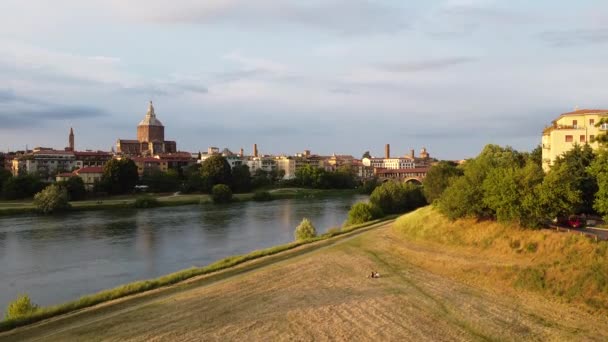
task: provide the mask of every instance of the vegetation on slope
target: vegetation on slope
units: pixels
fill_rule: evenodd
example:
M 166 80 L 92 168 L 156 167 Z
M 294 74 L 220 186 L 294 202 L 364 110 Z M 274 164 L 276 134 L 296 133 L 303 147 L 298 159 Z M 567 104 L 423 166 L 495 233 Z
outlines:
M 472 250 L 481 259 L 488 257 L 521 261 L 517 263 L 506 262 L 502 267 L 486 269 L 462 270 L 464 277 L 469 280 L 484 282 L 491 281 L 501 283 L 506 287 L 513 287 L 552 295 L 570 302 L 584 303 L 590 308 L 607 310 L 608 304 L 608 241 L 595 242 L 584 236 L 554 232 L 549 230 L 526 230 L 517 225 L 507 225 L 491 221 L 480 221 L 473 219 L 448 220 L 432 207 L 426 207 L 401 217 L 395 222 L 395 228 L 407 238 L 411 240 Z

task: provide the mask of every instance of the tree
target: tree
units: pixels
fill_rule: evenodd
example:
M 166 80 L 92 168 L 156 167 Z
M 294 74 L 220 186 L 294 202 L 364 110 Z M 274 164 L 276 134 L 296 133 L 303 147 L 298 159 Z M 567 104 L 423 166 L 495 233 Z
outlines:
M 426 205 L 426 201 L 422 192 L 421 187 L 413 184 L 392 182 L 389 181 L 376 188 L 370 196 L 370 203 L 376 206 L 385 214 L 394 214 L 407 212 Z
M 304 218 L 301 222 L 296 228 L 294 234 L 296 240 L 298 241 L 310 239 L 316 237 L 317 234 L 314 225 L 306 218 Z
M 362 156 L 362 159 L 367 158 L 371 158 L 371 155 L 369 151 L 365 151 Z
M 589 173 L 594 176 L 598 186 L 598 190 L 595 195 L 594 208 L 597 212 L 603 215 L 605 221 L 608 221 L 608 150 L 602 149 L 594 161 L 593 161 L 588 169 Z
M 3 185 L 2 190 L 4 198 L 11 200 L 29 198 L 43 189 L 45 185 L 40 179 L 32 175 L 27 174 L 23 174 L 15 177 L 11 177 L 6 180 Z
M 217 184 L 232 184 L 231 173 L 231 169 L 229 164 L 223 156 L 219 155 L 214 155 L 204 160 L 201 166 L 201 174 L 204 179 L 206 179 L 210 187 L 212 187 Z
M 380 185 L 379 181 L 377 177 L 373 177 L 373 178 L 363 181 L 360 191 L 362 194 L 366 194 L 369 195 Z
M 574 213 L 594 213 L 593 206 L 596 194 L 598 190 L 598 185 L 595 177 L 590 173 L 588 169 L 595 159 L 595 154 L 589 144 L 581 145 L 576 144 L 572 149 L 564 153 L 554 161 L 552 169 L 563 167 L 565 172 L 571 175 L 568 179 L 573 182 L 572 186 L 581 191 L 581 203 L 574 209 Z
M 0 191 L 2 188 L 3 184 L 7 181 L 12 177 L 12 173 L 9 171 L 3 168 L 2 169 L 2 164 L 0 164 Z
M 214 203 L 227 203 L 231 202 L 232 198 L 232 193 L 231 188 L 224 184 L 217 184 L 213 186 L 212 191 L 212 198 Z
M 76 201 L 84 199 L 86 195 L 86 190 L 84 182 L 80 177 L 76 176 L 72 176 L 66 181 L 58 183 L 66 188 L 68 195 L 70 201 Z
M 454 179 L 463 175 L 462 169 L 458 168 L 453 162 L 442 161 L 437 164 L 432 166 L 429 170 L 423 182 L 423 192 L 428 203 L 432 203 L 437 200 Z
M 109 193 L 114 194 L 121 194 L 131 192 L 136 184 L 139 178 L 137 167 L 135 163 L 130 159 L 126 158 L 127 159 L 113 159 L 105 164 L 101 182 L 103 188 Z
M 245 193 L 251 191 L 252 185 L 252 181 L 251 176 L 248 165 L 237 165 L 232 170 L 232 189 L 237 193 Z
M 66 189 L 56 184 L 52 184 L 34 196 L 34 204 L 37 209 L 44 214 L 48 214 L 69 209 L 70 205 L 68 199 L 68 194 Z
M 32 303 L 30 297 L 24 293 L 23 295 L 19 295 L 17 299 L 9 303 L 6 313 L 5 318 L 6 320 L 17 319 L 33 314 L 38 309 L 38 305 Z
M 142 177 L 142 183 L 148 186 L 150 191 L 155 192 L 170 192 L 177 191 L 180 185 L 179 176 L 176 171 L 171 169 L 165 172 L 158 169 L 152 169 L 154 170 L 145 171 Z
M 347 220 L 344 226 L 347 226 L 364 223 L 379 218 L 383 216 L 382 210 L 376 206 L 370 203 L 359 202 L 354 204 L 349 211 Z

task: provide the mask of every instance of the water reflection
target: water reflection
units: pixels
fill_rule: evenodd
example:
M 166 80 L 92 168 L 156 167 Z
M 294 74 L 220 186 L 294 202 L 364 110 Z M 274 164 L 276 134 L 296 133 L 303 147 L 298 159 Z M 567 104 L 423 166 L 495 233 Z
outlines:
M 67 301 L 83 295 L 136 280 L 151 278 L 192 266 L 201 266 L 230 255 L 246 253 L 250 251 L 292 241 L 294 227 L 305 217 L 310 218 L 321 234 L 330 227 L 342 225 L 349 206 L 365 197 L 353 196 L 324 199 L 291 199 L 266 202 L 244 202 L 223 206 L 209 204 L 141 210 L 118 210 L 81 212 L 63 216 L 25 216 L 0 218 L 0 311 L 20 293 L 28 293 L 38 304 L 47 305 Z

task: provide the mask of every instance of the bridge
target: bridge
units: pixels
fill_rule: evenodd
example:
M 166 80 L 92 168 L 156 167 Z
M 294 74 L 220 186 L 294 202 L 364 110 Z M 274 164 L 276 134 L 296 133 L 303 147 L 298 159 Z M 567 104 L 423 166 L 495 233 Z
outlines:
M 425 178 L 429 168 L 405 168 L 401 169 L 375 169 L 375 174 L 381 182 L 385 182 L 390 180 L 395 181 L 404 182 L 408 182 L 416 184 L 422 184 L 423 179 Z

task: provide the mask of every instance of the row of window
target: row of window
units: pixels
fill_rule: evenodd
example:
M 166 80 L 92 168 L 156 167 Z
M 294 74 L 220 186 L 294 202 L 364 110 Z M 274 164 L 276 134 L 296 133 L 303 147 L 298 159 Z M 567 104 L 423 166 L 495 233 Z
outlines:
M 573 135 L 566 135 L 565 138 L 565 142 L 573 142 L 574 140 Z M 579 138 L 579 142 L 584 143 L 586 142 L 586 136 L 584 135 L 580 135 Z M 590 142 L 593 142 L 595 137 L 594 135 L 590 135 L 589 138 Z

